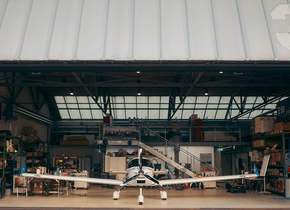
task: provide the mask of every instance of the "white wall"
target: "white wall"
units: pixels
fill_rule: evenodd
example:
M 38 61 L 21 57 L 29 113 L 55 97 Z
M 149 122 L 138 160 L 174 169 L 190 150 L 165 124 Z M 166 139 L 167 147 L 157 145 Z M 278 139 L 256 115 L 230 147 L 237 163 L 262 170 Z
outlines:
M 214 163 L 215 167 L 219 169 L 220 171 L 220 175 L 222 175 L 221 160 L 221 151 L 218 150 L 218 148 L 215 148 L 214 151 Z

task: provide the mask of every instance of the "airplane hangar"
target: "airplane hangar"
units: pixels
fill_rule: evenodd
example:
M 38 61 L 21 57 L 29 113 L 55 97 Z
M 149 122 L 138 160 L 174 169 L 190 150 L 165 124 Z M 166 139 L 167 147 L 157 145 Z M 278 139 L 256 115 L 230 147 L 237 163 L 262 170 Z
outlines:
M 0 0 L 0 191 L 0 209 L 154 209 L 289 209 L 290 183 L 290 0 Z

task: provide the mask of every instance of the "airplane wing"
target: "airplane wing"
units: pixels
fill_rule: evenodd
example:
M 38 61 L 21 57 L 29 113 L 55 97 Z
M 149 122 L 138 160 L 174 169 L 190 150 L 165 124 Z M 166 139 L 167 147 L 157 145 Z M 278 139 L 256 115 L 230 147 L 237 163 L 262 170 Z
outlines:
M 22 176 L 27 177 L 33 178 L 50 179 L 57 180 L 74 181 L 82 181 L 92 183 L 106 184 L 115 185 L 120 185 L 124 182 L 118 180 L 110 179 L 92 178 L 80 177 L 64 176 L 50 175 L 46 175 L 30 173 L 23 173 Z
M 255 178 L 258 176 L 255 174 L 248 174 L 244 175 L 238 175 L 220 176 L 215 176 L 209 177 L 195 178 L 177 179 L 165 180 L 161 180 L 158 182 L 162 185 L 180 184 L 189 183 L 199 182 L 212 181 L 227 180 L 236 179 Z

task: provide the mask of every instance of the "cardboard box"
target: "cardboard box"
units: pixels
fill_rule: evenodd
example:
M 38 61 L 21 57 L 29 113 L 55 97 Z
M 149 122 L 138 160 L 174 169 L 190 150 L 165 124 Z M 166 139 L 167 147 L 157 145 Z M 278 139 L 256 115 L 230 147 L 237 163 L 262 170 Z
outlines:
M 127 154 L 126 150 L 120 150 L 122 149 L 118 150 L 118 156 L 120 157 L 124 156 L 124 158 Z
M 256 117 L 250 120 L 250 128 L 251 134 L 260 133 L 264 133 L 272 131 L 274 128 L 274 122 L 278 119 L 275 117 L 264 116 L 262 117 Z
M 41 182 L 34 182 L 33 185 L 33 192 L 36 194 L 41 194 L 43 190 L 43 183 Z
M 290 130 L 290 122 L 276 122 L 278 123 L 274 123 L 274 128 L 275 132 L 277 130 Z
M 41 152 L 34 152 L 33 156 L 36 157 L 41 156 L 44 154 Z M 27 152 L 26 155 L 28 157 L 32 157 L 32 152 Z
M 265 143 L 263 139 L 259 140 L 256 140 L 252 142 L 252 146 L 253 148 L 258 147 L 264 147 L 265 145 Z

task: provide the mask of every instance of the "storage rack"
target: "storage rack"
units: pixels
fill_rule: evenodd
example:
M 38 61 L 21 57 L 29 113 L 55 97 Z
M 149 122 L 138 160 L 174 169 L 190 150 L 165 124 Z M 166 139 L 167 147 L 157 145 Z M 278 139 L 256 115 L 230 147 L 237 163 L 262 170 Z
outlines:
M 13 170 L 6 170 L 5 162 L 6 158 L 6 155 L 14 154 L 13 155 L 19 154 L 20 156 L 20 167 L 22 164 L 22 147 L 23 149 L 22 141 L 22 137 L 17 137 L 4 134 L 0 134 L 0 141 L 3 141 L 3 149 L 4 150 L 0 151 L 0 154 L 2 154 L 3 162 L 2 167 L 0 169 L 0 173 L 2 178 L 6 177 L 5 176 L 5 175 L 9 175 L 13 174 Z M 7 152 L 6 149 L 6 140 L 10 140 L 11 139 L 18 139 L 20 147 L 18 148 L 17 152 Z
M 29 143 L 24 143 L 26 148 L 27 149 L 31 148 L 32 150 L 31 162 L 26 161 L 27 165 L 27 167 L 31 167 L 33 171 L 34 166 L 42 165 L 43 166 L 47 165 L 47 161 L 44 160 L 47 159 L 48 159 L 47 154 L 45 151 L 45 146 L 46 142 L 36 141 L 37 142 Z M 33 155 L 36 153 L 34 152 L 42 152 L 42 155 L 40 156 L 36 155 L 38 156 Z M 35 160 L 41 160 L 37 163 L 34 163 Z M 36 145 L 39 148 L 37 149 L 36 150 Z M 29 158 L 31 157 L 26 157 Z
M 270 150 L 273 145 L 273 144 L 278 143 L 279 147 L 282 149 L 282 161 L 279 162 L 274 164 L 270 162 L 269 161 L 268 168 L 269 169 L 276 169 L 283 170 L 283 175 L 272 175 L 266 174 L 266 181 L 267 185 L 269 183 L 271 179 L 279 178 L 283 178 L 284 182 L 284 191 L 279 191 L 271 189 L 266 190 L 277 194 L 286 195 L 286 180 L 287 172 L 288 168 L 287 163 L 285 160 L 286 154 L 286 143 L 287 145 L 287 149 L 289 146 L 289 142 L 288 138 L 290 138 L 290 131 L 279 131 L 266 133 L 265 135 L 260 134 L 260 137 L 258 137 L 252 138 L 252 144 L 253 146 L 253 141 L 260 140 L 264 140 L 264 146 L 256 147 L 252 147 L 253 150 L 265 150 L 267 146 L 268 148 L 269 146 Z M 251 164 L 256 164 L 257 167 L 261 167 L 262 163 L 253 163 Z M 276 151 L 275 154 L 277 153 Z

